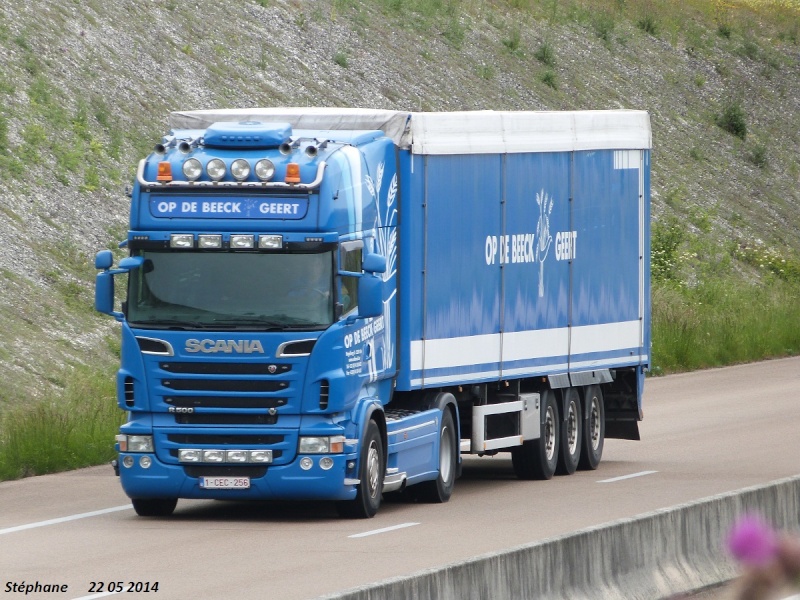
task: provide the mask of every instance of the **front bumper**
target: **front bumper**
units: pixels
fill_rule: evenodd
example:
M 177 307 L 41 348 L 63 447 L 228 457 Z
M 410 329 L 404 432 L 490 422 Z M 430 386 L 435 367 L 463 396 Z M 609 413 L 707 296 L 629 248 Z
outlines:
M 193 465 L 191 476 L 184 465 L 166 464 L 158 460 L 155 454 L 129 453 L 120 453 L 118 458 L 121 483 L 126 494 L 131 498 L 164 498 L 266 500 L 270 499 L 293 500 L 350 500 L 356 496 L 356 486 L 347 470 L 348 462 L 355 463 L 356 455 L 299 455 L 289 464 L 263 466 L 266 470 L 263 476 L 251 477 L 249 489 L 204 489 L 200 487 L 201 466 Z M 334 466 L 326 471 L 321 468 L 319 462 L 322 457 L 333 458 Z M 312 458 L 313 466 L 307 470 L 300 469 L 300 460 L 305 456 Z M 149 468 L 140 467 L 139 458 L 148 455 L 152 461 Z M 123 463 L 124 456 L 132 456 L 134 460 L 132 467 L 125 467 Z M 244 470 L 240 476 L 236 474 L 237 467 L 231 467 L 232 477 L 247 476 Z M 213 468 L 209 466 L 207 475 L 212 476 L 216 474 Z

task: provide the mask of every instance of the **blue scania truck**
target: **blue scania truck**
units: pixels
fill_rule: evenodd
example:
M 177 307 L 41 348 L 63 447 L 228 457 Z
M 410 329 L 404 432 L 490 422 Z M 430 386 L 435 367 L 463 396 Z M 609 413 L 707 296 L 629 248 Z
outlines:
M 121 322 L 121 364 L 117 377 L 119 407 L 128 413 L 117 440 L 120 482 L 139 516 L 171 515 L 179 498 L 330 500 L 347 516 L 372 517 L 385 494 L 392 492 L 431 502 L 447 502 L 462 468 L 462 455 L 510 452 L 515 473 L 522 479 L 541 479 L 599 466 L 605 438 L 639 439 L 644 377 L 650 358 L 649 220 L 651 128 L 648 114 L 640 111 L 519 112 L 486 111 L 433 113 L 331 108 L 262 108 L 188 111 L 170 114 L 170 132 L 139 165 L 133 188 L 126 256 L 115 265 L 111 250 L 98 252 L 95 308 Z M 127 289 L 115 300 L 115 278 Z

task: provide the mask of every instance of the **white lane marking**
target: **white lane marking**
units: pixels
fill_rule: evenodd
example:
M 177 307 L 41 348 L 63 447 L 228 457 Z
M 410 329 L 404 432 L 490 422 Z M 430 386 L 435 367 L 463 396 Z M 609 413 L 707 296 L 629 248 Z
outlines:
M 348 536 L 350 538 L 360 538 L 369 536 L 388 532 L 419 525 L 419 523 L 415 522 L 411 522 L 374 530 Z
M 0 535 L 41 527 L 97 516 L 120 511 L 132 509 L 132 505 L 128 505 L 118 506 L 91 512 L 83 513 L 42 521 L 17 526 L 3 529 L 0 529 Z
M 93 594 L 88 596 L 84 596 L 76 598 L 72 600 L 91 600 L 110 596 L 118 594 L 122 592 L 105 592 L 103 593 Z
M 644 476 L 656 473 L 658 471 L 654 471 L 644 471 L 632 474 L 598 481 L 598 483 L 610 483 L 628 479 Z

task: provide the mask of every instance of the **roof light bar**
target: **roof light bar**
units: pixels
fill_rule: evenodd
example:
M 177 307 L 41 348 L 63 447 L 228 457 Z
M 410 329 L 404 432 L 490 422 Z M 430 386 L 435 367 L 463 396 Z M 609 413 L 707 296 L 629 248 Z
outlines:
M 218 234 L 200 234 L 198 237 L 198 247 L 202 249 L 218 249 L 222 248 L 222 236 Z
M 281 249 L 283 246 L 283 235 L 259 235 L 258 240 L 258 247 L 261 249 Z
M 230 245 L 231 249 L 250 249 L 254 248 L 254 235 L 250 234 L 232 234 L 230 240 Z
M 193 234 L 170 234 L 170 247 L 177 249 L 190 249 L 194 248 L 194 238 Z

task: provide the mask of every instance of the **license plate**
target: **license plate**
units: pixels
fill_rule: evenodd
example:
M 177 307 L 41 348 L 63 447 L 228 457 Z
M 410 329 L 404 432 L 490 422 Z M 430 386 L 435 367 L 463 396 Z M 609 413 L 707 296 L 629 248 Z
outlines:
M 250 477 L 200 477 L 200 487 L 204 489 L 250 489 Z

